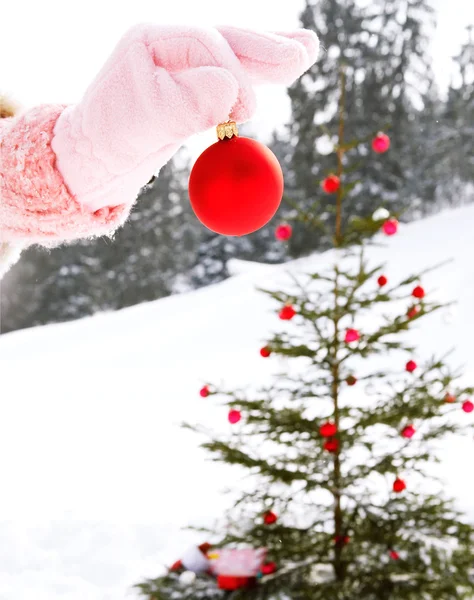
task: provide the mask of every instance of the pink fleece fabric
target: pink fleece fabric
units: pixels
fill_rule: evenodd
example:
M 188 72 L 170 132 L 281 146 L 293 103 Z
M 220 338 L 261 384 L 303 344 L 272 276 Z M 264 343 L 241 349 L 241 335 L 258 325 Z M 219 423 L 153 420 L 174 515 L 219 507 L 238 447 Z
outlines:
M 5 242 L 27 239 L 31 242 L 48 242 L 109 233 L 125 221 L 130 207 L 124 206 L 108 207 L 96 212 L 86 211 L 68 190 L 56 165 L 56 156 L 51 147 L 54 126 L 64 107 L 60 106 L 40 106 L 15 119 L 4 119 L 0 121 L 0 241 Z
M 230 118 L 240 122 L 248 120 L 255 111 L 254 83 L 290 84 L 314 63 L 318 50 L 318 40 L 314 33 L 304 30 L 277 34 L 256 32 L 232 27 L 206 28 L 148 25 L 137 25 L 125 34 L 79 103 L 66 108 L 57 106 L 40 107 L 16 119 L 6 119 L 7 123 L 0 123 L 0 240 L 27 239 L 32 241 L 69 239 L 109 232 L 123 222 L 141 187 L 165 164 L 189 136 L 209 129 Z

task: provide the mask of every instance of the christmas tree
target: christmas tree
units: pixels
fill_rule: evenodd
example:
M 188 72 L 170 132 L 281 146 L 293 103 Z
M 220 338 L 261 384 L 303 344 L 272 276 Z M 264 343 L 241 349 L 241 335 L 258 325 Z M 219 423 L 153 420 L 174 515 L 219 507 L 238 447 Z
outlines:
M 471 388 L 465 387 L 443 358 L 421 359 L 413 345 L 410 330 L 416 322 L 443 308 L 423 287 L 423 272 L 395 282 L 382 266 L 368 263 L 363 250 L 376 231 L 389 236 L 398 233 L 398 220 L 381 207 L 369 217 L 355 215 L 348 194 L 347 171 L 351 172 L 350 154 L 355 142 L 345 138 L 346 97 L 344 73 L 341 69 L 336 148 L 333 157 L 333 173 L 321 182 L 320 193 L 334 196 L 333 243 L 335 247 L 333 266 L 328 272 L 309 273 L 296 278 L 285 291 L 266 291 L 273 299 L 282 328 L 261 348 L 261 360 L 283 359 L 285 370 L 275 377 L 271 386 L 259 390 L 225 391 L 209 385 L 200 390 L 204 402 L 219 397 L 229 409 L 228 418 L 236 433 L 228 437 L 210 435 L 204 446 L 215 460 L 247 470 L 253 485 L 245 489 L 226 520 L 225 532 L 212 548 L 206 544 L 174 565 L 166 576 L 140 583 L 138 587 L 148 600 L 240 598 L 255 600 L 402 600 L 467 599 L 473 597 L 474 528 L 463 518 L 432 472 L 441 439 L 472 426 Z M 386 155 L 391 144 L 388 135 L 375 132 L 370 143 L 360 142 L 373 155 Z M 307 216 L 318 230 L 327 226 L 314 215 Z M 285 229 L 279 239 L 292 235 L 289 227 Z M 209 435 L 205 428 L 192 428 Z
M 329 227 L 315 233 L 313 225 L 302 218 L 295 222 L 295 234 L 288 244 L 289 254 L 294 257 L 302 256 L 312 250 L 329 248 L 332 244 L 332 232 L 334 225 L 333 196 L 315 194 L 315 183 L 325 178 L 334 167 L 330 150 L 337 134 L 340 65 L 345 64 L 347 109 L 345 120 L 346 140 L 355 142 L 349 153 L 352 159 L 352 168 L 345 173 L 346 191 L 355 213 L 369 217 L 380 203 L 394 211 L 410 212 L 421 203 L 431 204 L 432 198 L 426 197 L 427 179 L 436 180 L 431 169 L 418 170 L 418 161 L 447 150 L 444 144 L 433 145 L 425 130 L 438 119 L 432 97 L 433 93 L 429 40 L 434 18 L 431 0 L 388 0 L 373 2 L 361 2 L 357 0 L 306 0 L 300 19 L 302 27 L 317 31 L 323 51 L 313 67 L 289 89 L 292 116 L 286 137 L 286 150 L 276 145 L 277 155 L 283 163 L 289 211 L 304 209 L 304 213 L 318 212 Z M 376 127 L 387 130 L 392 140 L 393 152 L 381 159 L 366 160 L 366 144 L 356 144 L 355 140 L 368 140 Z M 347 210 L 342 219 L 351 216 Z

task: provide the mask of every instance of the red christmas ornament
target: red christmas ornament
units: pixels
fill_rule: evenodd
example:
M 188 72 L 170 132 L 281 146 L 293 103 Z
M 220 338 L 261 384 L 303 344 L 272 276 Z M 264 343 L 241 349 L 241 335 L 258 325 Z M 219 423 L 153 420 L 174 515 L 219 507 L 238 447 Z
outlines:
M 383 232 L 388 236 L 390 236 L 396 234 L 398 230 L 398 221 L 395 219 L 389 219 L 383 223 L 382 228 Z
M 344 342 L 349 343 L 357 341 L 360 339 L 360 335 L 357 329 L 347 329 L 345 335 Z
M 213 232 L 229 236 L 242 236 L 253 232 L 264 226 L 275 214 L 280 204 L 283 193 L 284 184 L 282 170 L 275 155 L 264 145 L 252 139 L 238 136 L 236 123 L 230 122 L 217 126 L 217 132 L 220 140 L 209 147 L 198 158 L 191 171 L 189 182 L 189 194 L 192 207 L 198 219 Z
M 399 555 L 396 551 L 392 550 L 390 550 L 389 555 L 392 560 L 399 560 L 400 556 Z
M 417 365 L 415 361 L 411 360 L 406 363 L 406 371 L 410 372 L 414 372 L 417 367 Z
M 237 589 L 254 587 L 256 583 L 256 577 L 250 577 L 228 576 L 219 574 L 217 577 L 217 584 L 219 589 L 230 591 L 237 590 Z
M 208 386 L 206 385 L 202 387 L 199 393 L 200 393 L 200 396 L 204 398 L 208 397 L 210 395 L 210 391 Z
M 352 386 L 356 384 L 357 383 L 357 379 L 355 376 L 351 375 L 349 375 L 346 379 L 346 381 L 347 385 Z
M 337 432 L 337 427 L 334 423 L 330 422 L 327 422 L 320 426 L 320 435 L 323 437 L 333 437 Z
M 277 516 L 274 512 L 270 511 L 266 511 L 263 516 L 263 520 L 265 525 L 270 525 L 275 524 L 278 518 Z
M 415 306 L 412 307 L 411 306 L 407 312 L 407 317 L 410 319 L 414 318 L 420 311 L 419 307 Z
M 334 193 L 338 191 L 340 187 L 340 180 L 338 176 L 331 174 L 322 181 L 322 188 L 325 192 L 330 194 Z
M 411 425 L 407 425 L 409 426 L 404 427 L 401 433 L 401 435 L 405 438 L 412 438 L 416 431 L 414 427 Z
M 379 153 L 384 153 L 389 150 L 390 144 L 390 140 L 389 136 L 384 133 L 379 132 L 376 136 L 372 141 L 372 148 L 374 152 Z
M 260 349 L 260 355 L 265 358 L 269 357 L 271 355 L 271 351 L 268 347 L 264 347 Z
M 382 275 L 377 279 L 378 286 L 379 285 L 381 287 L 385 286 L 387 284 L 388 280 L 386 276 Z
M 323 446 L 324 450 L 325 450 L 331 453 L 336 453 L 339 447 L 339 443 L 337 439 L 333 438 L 329 438 L 331 439 L 326 440 Z
M 420 286 L 416 286 L 413 290 L 412 292 L 412 296 L 418 299 L 420 299 L 424 298 L 425 294 L 425 292 L 424 288 Z
M 275 573 L 277 569 L 277 566 L 275 562 L 270 562 L 263 564 L 261 568 L 261 571 L 263 575 L 267 575 Z
M 282 241 L 286 241 L 290 239 L 292 235 L 292 226 L 288 224 L 281 224 L 276 228 L 275 232 L 275 236 L 277 240 Z
M 453 403 L 456 401 L 456 397 L 453 395 L 449 393 L 448 392 L 445 396 L 444 401 L 447 403 Z
M 473 412 L 474 408 L 474 404 L 469 400 L 466 400 L 462 405 L 462 410 L 467 413 L 469 413 Z
M 279 318 L 282 320 L 291 320 L 296 314 L 296 312 L 292 305 L 287 305 L 282 308 L 279 314 Z
M 228 414 L 228 419 L 229 423 L 234 424 L 238 423 L 241 419 L 241 412 L 235 409 L 231 409 Z
M 399 478 L 397 478 L 393 483 L 393 491 L 397 493 L 400 493 L 406 489 L 406 485 L 405 481 Z
M 337 546 L 343 546 L 347 545 L 350 541 L 350 536 L 346 535 L 338 535 L 340 536 L 335 536 L 334 541 Z

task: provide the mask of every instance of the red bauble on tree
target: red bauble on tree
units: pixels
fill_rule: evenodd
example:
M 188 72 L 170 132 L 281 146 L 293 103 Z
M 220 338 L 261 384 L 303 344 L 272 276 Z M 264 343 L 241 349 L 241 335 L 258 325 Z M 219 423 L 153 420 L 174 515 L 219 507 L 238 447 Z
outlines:
M 292 305 L 285 305 L 281 310 L 279 314 L 279 318 L 282 320 L 291 320 L 296 314 L 296 312 Z
M 411 307 L 410 307 L 407 312 L 407 317 L 410 319 L 414 318 L 420 311 L 419 307 L 415 306 Z
M 324 450 L 331 453 L 336 453 L 339 447 L 339 443 L 337 439 L 333 438 L 329 438 L 331 439 L 326 440 L 323 446 Z
M 350 536 L 346 535 L 338 535 L 340 536 L 335 536 L 334 541 L 337 547 L 342 547 L 350 543 Z
M 406 371 L 410 372 L 414 372 L 416 370 L 417 366 L 416 362 L 412 360 L 411 360 L 406 363 Z
M 444 398 L 444 401 L 447 403 L 453 403 L 456 401 L 456 397 L 452 394 L 448 393 L 447 392 Z
M 235 409 L 231 409 L 228 414 L 228 419 L 229 423 L 234 424 L 238 423 L 241 419 L 241 413 L 240 411 Z
M 277 240 L 282 241 L 286 241 L 290 239 L 292 235 L 292 226 L 288 224 L 281 224 L 276 228 L 275 232 L 275 236 Z
M 404 480 L 397 477 L 393 483 L 393 491 L 397 493 L 400 493 L 406 489 L 406 484 Z
M 412 425 L 408 425 L 404 427 L 401 433 L 401 435 L 405 438 L 412 438 L 416 431 L 414 427 Z
M 320 432 L 321 436 L 326 437 L 333 437 L 337 432 L 337 425 L 331 422 L 327 422 L 320 426 Z
M 421 286 L 417 286 L 413 289 L 412 294 L 412 296 L 418 299 L 420 299 L 424 298 L 425 294 L 425 291 L 423 287 Z
M 379 132 L 376 136 L 372 141 L 372 148 L 374 152 L 379 153 L 384 153 L 389 150 L 390 144 L 390 140 L 389 136 L 382 132 Z
M 339 190 L 340 186 L 340 180 L 338 176 L 331 174 L 323 180 L 321 184 L 323 189 L 326 193 L 335 193 Z
M 208 386 L 206 385 L 202 387 L 200 391 L 200 396 L 204 398 L 209 396 L 210 395 L 210 391 Z
M 467 413 L 469 413 L 473 412 L 474 408 L 474 404 L 469 400 L 467 400 L 463 402 L 462 406 L 462 410 Z
M 264 347 L 260 349 L 260 355 L 265 358 L 269 357 L 271 355 L 271 351 L 268 347 Z
M 263 520 L 265 525 L 271 525 L 275 523 L 277 523 L 276 522 L 278 518 L 276 514 L 272 511 L 266 511 L 263 516 Z
M 398 221 L 395 219 L 390 219 L 386 221 L 385 221 L 382 227 L 383 232 L 388 236 L 391 236 L 397 233 L 398 229 Z
M 360 339 L 360 335 L 358 330 L 354 329 L 347 329 L 345 334 L 344 341 L 347 343 L 355 342 L 359 340 Z
M 270 149 L 255 140 L 238 136 L 236 123 L 230 122 L 218 126 L 217 130 L 220 140 L 208 148 L 200 155 L 192 169 L 189 181 L 189 194 L 192 207 L 199 220 L 211 230 L 222 235 L 241 236 L 254 232 L 264 226 L 275 214 L 280 204 L 284 186 L 282 171 L 277 159 Z
M 357 383 L 357 379 L 355 376 L 351 375 L 349 375 L 346 379 L 346 381 L 347 385 L 352 386 L 356 384 Z
M 389 553 L 390 558 L 393 560 L 399 560 L 400 556 L 399 556 L 398 552 L 394 551 L 395 550 L 390 550 Z
M 277 566 L 275 562 L 270 562 L 263 564 L 261 568 L 261 572 L 263 575 L 267 575 L 275 573 L 277 569 Z
M 385 275 L 381 275 L 377 280 L 378 285 L 381 287 L 385 286 L 387 284 L 388 280 L 386 276 Z

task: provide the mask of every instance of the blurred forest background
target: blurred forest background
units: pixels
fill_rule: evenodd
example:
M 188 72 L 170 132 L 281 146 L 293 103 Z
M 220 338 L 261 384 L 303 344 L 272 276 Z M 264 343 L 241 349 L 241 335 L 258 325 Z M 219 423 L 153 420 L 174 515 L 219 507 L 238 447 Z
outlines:
M 110 311 L 225 280 L 229 276 L 227 265 L 229 257 L 275 264 L 327 248 L 331 241 L 309 229 L 299 213 L 317 212 L 326 221 L 332 220 L 334 198 L 328 195 L 322 202 L 316 183 L 331 172 L 333 158 L 328 156 L 335 142 L 326 132 L 336 130 L 335 125 L 341 58 L 345 68 L 347 96 L 346 139 L 369 139 L 383 123 L 392 143 L 388 157 L 355 167 L 348 194 L 358 216 L 368 215 L 381 205 L 401 215 L 401 220 L 412 220 L 445 208 L 470 202 L 474 197 L 474 27 L 467 27 L 458 55 L 453 57 L 451 82 L 447 90 L 438 89 L 432 68 L 429 45 L 436 23 L 436 13 L 429 0 L 318 0 L 308 0 L 301 16 L 302 25 L 317 32 L 323 47 L 317 64 L 288 91 L 291 101 L 291 118 L 284 130 L 274 134 L 270 145 L 282 164 L 285 178 L 285 197 L 276 218 L 263 229 L 244 238 L 227 238 L 208 231 L 197 221 L 190 207 L 187 191 L 190 164 L 183 150 L 142 190 L 128 222 L 114 237 L 83 241 L 51 250 L 31 247 L 5 278 L 0 296 L 1 332 L 84 317 L 99 311 Z M 290 219 L 296 232 L 287 246 L 274 239 L 275 225 Z

